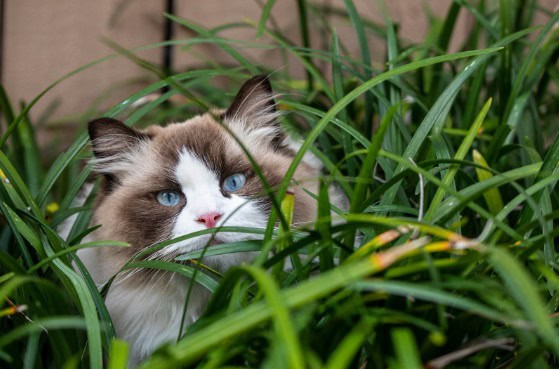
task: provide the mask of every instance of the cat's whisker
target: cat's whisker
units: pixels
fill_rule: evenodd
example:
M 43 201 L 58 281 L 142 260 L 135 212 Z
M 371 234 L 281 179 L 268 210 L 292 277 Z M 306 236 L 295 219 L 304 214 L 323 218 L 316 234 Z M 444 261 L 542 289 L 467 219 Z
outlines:
M 169 279 L 173 278 L 171 277 L 176 273 L 169 271 L 165 270 L 160 277 L 154 284 L 154 286 L 157 285 L 159 285 L 162 279 L 163 280 L 163 282 L 165 277 Z
M 162 287 L 161 285 L 161 291 L 167 291 L 167 289 L 172 281 L 174 280 L 175 273 L 172 272 L 168 272 L 167 280 Z
M 134 274 L 138 273 L 139 269 L 142 269 L 140 268 L 137 268 L 133 269 L 127 270 L 121 273 L 121 275 L 117 276 L 113 282 L 111 286 L 111 288 L 113 288 L 124 283 L 127 280 L 131 278 Z
M 161 277 L 165 275 L 166 271 L 161 269 L 155 269 L 154 272 L 151 277 L 146 283 L 146 284 L 148 287 L 148 292 L 150 292 L 154 290 L 161 278 Z M 161 273 L 160 277 L 154 282 L 155 277 L 159 274 L 160 273 Z

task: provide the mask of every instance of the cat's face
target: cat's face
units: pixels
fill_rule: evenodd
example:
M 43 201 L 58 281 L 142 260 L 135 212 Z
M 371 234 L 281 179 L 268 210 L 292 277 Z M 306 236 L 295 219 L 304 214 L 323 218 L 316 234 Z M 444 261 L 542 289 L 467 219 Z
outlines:
M 113 119 L 102 118 L 89 123 L 89 130 L 95 155 L 94 164 L 97 172 L 104 176 L 94 213 L 94 222 L 101 224 L 100 237 L 129 242 L 133 247 L 124 251 L 131 255 L 146 247 L 162 241 L 216 226 L 264 227 L 272 205 L 261 182 L 239 144 L 215 117 L 219 117 L 232 133 L 240 139 L 258 163 L 269 185 L 274 188 L 280 184 L 293 156 L 293 152 L 281 144 L 284 137 L 276 118 L 276 113 L 270 84 L 266 78 L 256 77 L 244 84 L 228 111 L 198 116 L 182 123 L 171 124 L 164 127 L 153 126 L 139 132 Z M 210 234 L 178 242 L 161 250 L 160 255 L 179 254 L 204 247 L 210 239 Z M 314 212 L 314 200 L 300 189 L 296 193 L 296 221 L 308 221 Z M 222 243 L 248 239 L 249 235 L 230 232 L 217 234 L 213 242 Z M 298 170 L 295 177 L 300 180 L 317 176 L 317 170 L 304 164 Z M 313 183 L 302 187 L 313 190 Z

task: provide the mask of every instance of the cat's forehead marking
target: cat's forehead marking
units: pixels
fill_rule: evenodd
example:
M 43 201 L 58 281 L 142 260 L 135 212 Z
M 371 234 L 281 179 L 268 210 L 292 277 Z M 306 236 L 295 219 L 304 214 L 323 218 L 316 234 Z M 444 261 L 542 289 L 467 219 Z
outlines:
M 159 131 L 155 138 L 154 144 L 168 168 L 176 168 L 181 158 L 181 154 L 186 151 L 196 158 L 212 171 L 220 174 L 226 161 L 229 147 L 226 131 L 216 123 L 210 115 L 206 114 L 191 119 L 183 123 L 170 124 Z

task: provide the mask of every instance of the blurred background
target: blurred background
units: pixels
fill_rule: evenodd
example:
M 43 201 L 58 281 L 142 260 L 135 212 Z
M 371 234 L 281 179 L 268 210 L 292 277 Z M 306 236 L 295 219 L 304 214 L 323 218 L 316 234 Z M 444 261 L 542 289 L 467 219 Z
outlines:
M 1 40 L 1 81 L 14 105 L 31 100 L 53 82 L 74 70 L 115 52 L 108 44 L 113 42 L 127 49 L 149 45 L 169 39 L 185 39 L 196 36 L 192 32 L 164 17 L 165 11 L 198 24 L 205 29 L 240 22 L 258 23 L 265 0 L 208 1 L 152 0 L 45 1 L 37 0 L 0 0 Z M 156 80 L 156 76 L 124 57 L 118 56 L 106 60 L 67 79 L 50 91 L 30 110 L 30 118 L 38 132 L 39 142 L 42 147 L 62 136 L 73 137 L 74 132 L 92 117 Z M 397 24 L 400 37 L 411 44 L 424 41 L 435 18 L 445 18 L 452 0 L 355 0 L 355 4 L 361 16 L 369 22 L 367 29 L 373 63 L 385 60 L 385 38 L 380 31 L 376 35 L 375 26 L 381 29 L 388 18 Z M 139 56 L 170 73 L 181 72 L 214 62 L 223 65 L 235 63 L 224 51 L 214 45 L 201 44 L 186 50 L 179 45 L 169 50 L 159 46 L 138 52 Z M 349 20 L 343 15 L 344 0 L 316 0 L 311 2 L 310 12 L 314 9 L 328 19 L 312 16 L 314 23 L 309 24 L 311 48 L 331 43 L 330 35 L 322 31 L 324 24 L 333 25 L 350 55 L 359 55 L 358 43 Z M 273 6 L 269 23 L 296 44 L 301 44 L 296 0 L 278 0 Z M 298 61 L 292 59 L 286 67 L 278 49 L 250 48 L 242 52 L 256 63 L 271 69 L 288 68 L 291 75 L 303 77 L 304 70 Z M 470 14 L 462 11 L 450 44 L 453 51 L 461 46 L 468 34 L 473 21 Z M 257 39 L 255 28 L 221 29 L 220 35 L 234 39 L 266 44 L 266 34 Z M 551 10 L 557 6 L 557 0 L 541 0 L 541 7 Z M 537 25 L 546 21 L 544 12 L 536 15 Z M 330 66 L 317 64 L 326 71 Z

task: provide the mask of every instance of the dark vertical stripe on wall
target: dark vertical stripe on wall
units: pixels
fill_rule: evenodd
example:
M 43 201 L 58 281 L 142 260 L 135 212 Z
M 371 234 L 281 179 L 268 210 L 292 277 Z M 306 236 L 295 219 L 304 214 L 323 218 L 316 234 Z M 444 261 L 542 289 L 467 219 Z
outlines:
M 172 67 L 173 49 L 173 45 L 166 45 L 163 49 L 163 58 L 162 62 L 163 66 L 163 70 L 166 76 L 172 75 Z M 173 22 L 170 18 L 165 18 L 164 29 L 164 36 L 163 34 L 164 41 L 168 41 L 173 39 L 174 28 L 173 26 Z M 165 11 L 169 14 L 174 15 L 174 0 L 166 0 L 166 7 Z M 163 90 L 163 94 L 170 89 L 167 85 Z

